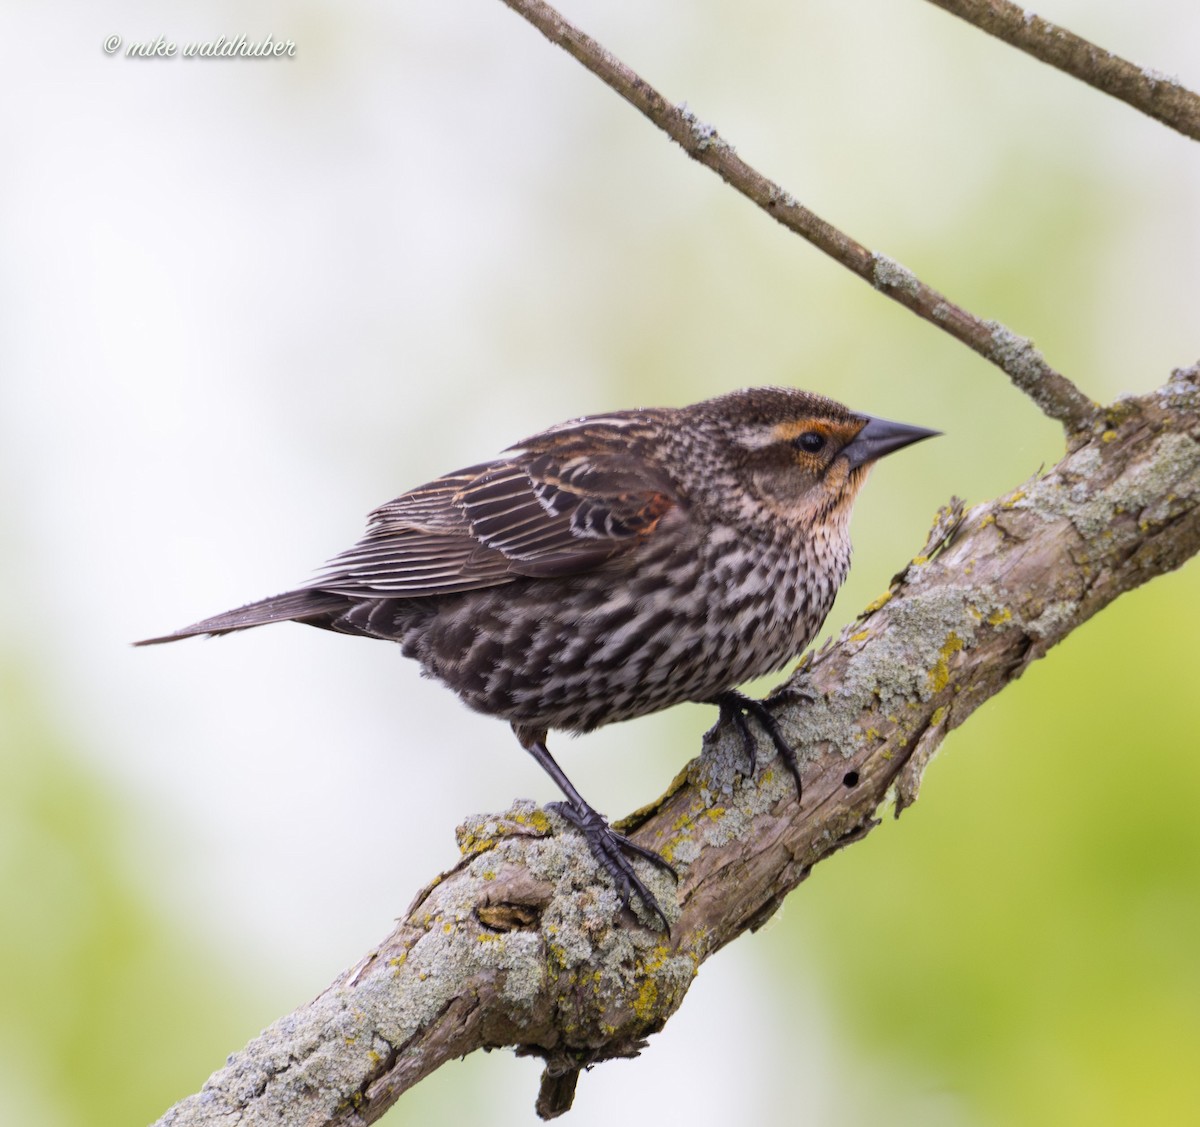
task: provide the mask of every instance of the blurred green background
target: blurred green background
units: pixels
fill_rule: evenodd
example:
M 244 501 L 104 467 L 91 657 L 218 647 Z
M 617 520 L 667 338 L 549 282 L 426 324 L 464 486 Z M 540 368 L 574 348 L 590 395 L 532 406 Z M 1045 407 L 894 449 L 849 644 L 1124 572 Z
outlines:
M 453 826 L 466 814 L 554 794 L 502 725 L 470 714 L 391 650 L 290 627 L 170 650 L 132 651 L 126 643 L 286 587 L 357 537 L 368 508 L 570 415 L 625 406 L 685 403 L 749 383 L 792 383 L 947 433 L 878 471 L 855 512 L 856 566 L 827 627 L 837 631 L 921 545 L 934 511 L 954 492 L 974 503 L 1014 486 L 1061 455 L 1057 432 L 990 367 L 791 237 L 726 188 L 498 3 L 404 4 L 36 4 L 18 0 L 1 17 L 11 49 L 0 116 L 9 160 L 0 184 L 0 478 L 6 623 L 0 656 L 0 1122 L 97 1127 L 152 1121 L 272 1019 L 302 1003 L 383 935 L 425 878 L 454 860 Z M 575 1127 L 669 1114 L 697 1123 L 1102 1124 L 1195 1122 L 1200 1111 L 1200 837 L 1195 719 L 1200 566 L 1193 564 L 1107 609 L 947 740 L 914 809 L 817 870 L 766 930 L 736 943 L 705 967 L 679 1015 L 638 1060 L 600 1067 L 580 1081 Z M 977 312 L 1026 335 L 1097 400 L 1150 389 L 1200 356 L 1200 153 L 1195 145 L 916 0 L 578 3 L 565 12 L 820 214 Z M 615 817 L 653 797 L 697 747 L 712 710 L 683 708 L 558 747 L 566 769 L 592 801 Z M 1144 64 L 1200 87 L 1200 10 L 1189 0 L 1097 4 L 1060 0 L 1044 15 Z M 497 1052 L 447 1066 L 399 1103 L 386 1122 L 530 1124 L 538 1066 Z M 134 60 L 102 52 L 104 38 L 195 40 L 269 33 L 298 43 L 293 61 Z

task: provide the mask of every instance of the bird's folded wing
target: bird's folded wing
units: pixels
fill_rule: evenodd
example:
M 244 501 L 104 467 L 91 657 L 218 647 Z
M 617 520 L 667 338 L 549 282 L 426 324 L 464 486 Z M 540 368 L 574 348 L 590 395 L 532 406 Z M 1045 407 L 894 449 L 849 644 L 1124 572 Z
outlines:
M 633 553 L 680 502 L 666 478 L 623 450 L 555 449 L 562 444 L 544 439 L 541 450 L 518 449 L 513 456 L 448 475 L 386 503 L 372 513 L 366 535 L 356 546 L 331 560 L 312 587 L 354 597 L 416 597 L 447 594 L 503 584 L 521 577 L 563 576 L 591 570 Z

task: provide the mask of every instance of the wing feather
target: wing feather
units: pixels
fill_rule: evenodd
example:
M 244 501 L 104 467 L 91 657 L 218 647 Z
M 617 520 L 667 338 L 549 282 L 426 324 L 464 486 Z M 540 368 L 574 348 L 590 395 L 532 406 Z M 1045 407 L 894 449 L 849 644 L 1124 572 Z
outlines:
M 504 458 L 449 474 L 381 506 L 370 515 L 367 532 L 359 543 L 329 562 L 312 587 L 352 597 L 417 597 L 447 594 L 503 584 L 524 576 L 563 576 L 593 569 L 637 550 L 681 500 L 667 476 L 642 455 L 630 451 L 628 434 L 623 427 L 591 426 L 585 449 L 571 431 L 538 435 Z

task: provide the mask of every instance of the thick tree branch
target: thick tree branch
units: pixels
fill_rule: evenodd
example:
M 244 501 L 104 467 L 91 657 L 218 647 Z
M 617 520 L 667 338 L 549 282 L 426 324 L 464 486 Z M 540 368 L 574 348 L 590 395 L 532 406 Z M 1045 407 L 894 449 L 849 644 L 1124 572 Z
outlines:
M 1062 423 L 1069 435 L 1089 428 L 1097 407 L 1069 379 L 1050 367 L 1032 343 L 995 322 L 978 318 L 920 280 L 912 271 L 884 255 L 872 252 L 800 204 L 791 194 L 747 164 L 713 127 L 702 122 L 684 105 L 670 104 L 657 90 L 542 0 L 503 0 L 512 8 L 585 66 L 681 146 L 689 156 L 716 172 L 724 181 L 778 221 L 887 295 L 994 363 L 1049 416 Z
M 1198 364 L 1147 396 L 1118 401 L 1085 440 L 1048 473 L 964 514 L 959 505 L 945 509 L 925 549 L 838 642 L 805 661 L 774 700 L 776 716 L 802 759 L 803 801 L 764 738 L 756 777 L 746 778 L 742 744 L 733 731 L 716 732 L 663 797 L 625 822 L 638 841 L 665 854 L 680 871 L 678 886 L 648 865 L 643 874 L 673 919 L 669 937 L 623 911 L 577 833 L 528 803 L 460 828 L 461 863 L 422 891 L 392 934 L 313 1001 L 269 1028 L 159 1122 L 165 1127 L 229 1124 L 354 1125 L 372 1123 L 408 1088 L 441 1064 L 478 1048 L 511 1045 L 547 1060 L 538 1110 L 548 1117 L 569 1107 L 576 1073 L 591 1062 L 633 1054 L 678 1008 L 701 962 L 732 939 L 760 925 L 818 862 L 869 833 L 890 793 L 899 812 L 915 800 L 924 769 L 944 736 L 1057 642 L 1115 598 L 1200 553 L 1200 370 Z
M 1007 0 L 929 0 L 935 4 L 999 39 L 1127 104 L 1195 140 L 1200 140 L 1200 97 L 1172 77 L 1138 66 Z

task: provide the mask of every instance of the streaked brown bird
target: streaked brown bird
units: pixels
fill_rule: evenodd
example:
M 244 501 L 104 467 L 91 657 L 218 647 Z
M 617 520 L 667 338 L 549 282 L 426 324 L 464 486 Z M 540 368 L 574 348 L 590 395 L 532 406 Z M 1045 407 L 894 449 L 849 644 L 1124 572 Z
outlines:
M 329 563 L 311 584 L 136 644 L 145 645 L 293 620 L 337 632 L 391 641 L 478 711 L 508 720 L 516 736 L 568 798 L 556 808 L 581 831 L 628 907 L 633 891 L 666 927 L 665 915 L 630 863 L 633 854 L 670 869 L 664 859 L 621 836 L 581 797 L 546 748 L 549 729 L 582 732 L 688 701 L 714 703 L 738 727 L 753 770 L 755 743 L 746 716 L 760 722 L 801 786 L 796 758 L 764 705 L 735 691 L 741 682 L 780 669 L 814 639 L 849 568 L 848 523 L 853 502 L 876 459 L 939 432 L 856 413 L 829 399 L 796 389 L 761 388 L 737 391 L 687 407 L 623 411 L 571 420 L 524 440 L 498 458 L 439 478 L 374 510 L 364 539 Z

